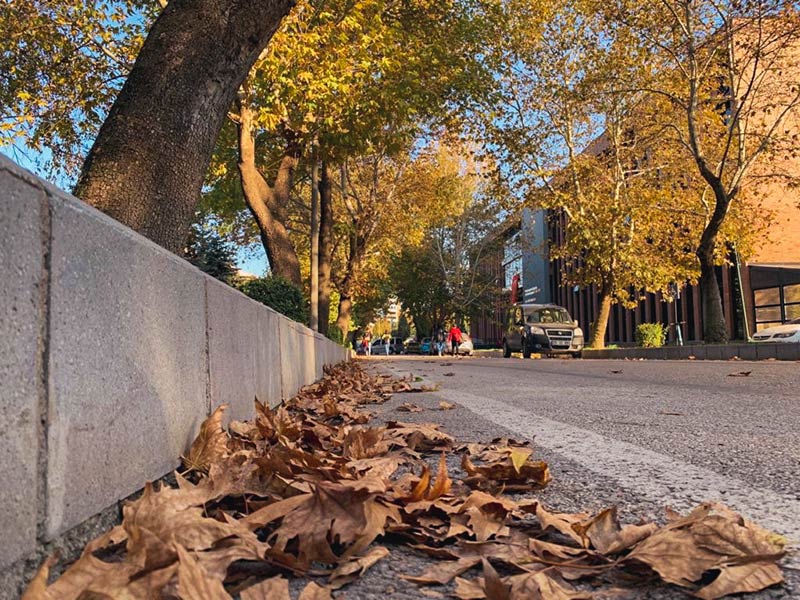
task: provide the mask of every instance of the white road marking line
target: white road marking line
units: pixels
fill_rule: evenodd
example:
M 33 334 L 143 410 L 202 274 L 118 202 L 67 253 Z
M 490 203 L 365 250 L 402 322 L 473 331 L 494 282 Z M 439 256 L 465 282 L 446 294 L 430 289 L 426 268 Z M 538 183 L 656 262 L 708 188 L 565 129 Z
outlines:
M 725 476 L 715 472 L 651 450 L 532 413 L 498 400 L 457 390 L 442 389 L 435 392 L 437 396 L 465 407 L 480 417 L 507 429 L 524 438 L 535 438 L 535 443 L 580 465 L 589 471 L 616 481 L 624 488 L 651 502 L 685 511 L 704 501 L 719 501 L 738 511 L 750 520 L 787 538 L 795 549 L 800 541 L 800 500 L 768 489 L 753 487 L 741 479 Z M 783 563 L 800 568 L 800 556 L 793 551 Z M 408 370 L 392 367 L 392 371 L 401 376 L 408 375 Z
M 622 486 L 653 502 L 671 506 L 677 510 L 686 510 L 703 501 L 719 501 L 742 513 L 745 517 L 786 537 L 794 544 L 800 542 L 800 502 L 792 497 L 765 489 L 754 488 L 740 479 L 724 476 L 705 468 L 696 466 L 627 442 L 620 441 L 558 421 L 539 416 L 498 400 L 454 390 L 440 390 L 435 393 L 448 401 L 461 404 L 479 416 L 526 438 L 535 437 L 536 444 L 555 452 L 593 472 L 615 480 Z

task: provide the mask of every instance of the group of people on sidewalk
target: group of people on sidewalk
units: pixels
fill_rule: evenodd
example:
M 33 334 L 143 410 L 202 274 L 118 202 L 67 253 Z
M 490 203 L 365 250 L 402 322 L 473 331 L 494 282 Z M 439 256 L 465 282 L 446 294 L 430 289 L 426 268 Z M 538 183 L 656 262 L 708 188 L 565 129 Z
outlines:
M 365 355 L 371 356 L 372 352 L 372 345 L 373 343 L 371 333 L 367 330 L 361 340 L 361 346 L 364 350 Z M 378 338 L 383 340 L 383 347 L 387 356 L 390 354 L 391 341 L 391 337 L 386 333 L 382 338 Z
M 442 356 L 446 349 L 449 348 L 450 353 L 454 356 L 459 356 L 459 347 L 463 340 L 463 335 L 461 330 L 457 324 L 453 324 L 445 337 L 444 330 L 440 328 L 437 332 L 435 338 L 438 356 Z
M 463 340 L 463 333 L 457 324 L 453 324 L 446 335 L 443 329 L 439 327 L 432 342 L 435 346 L 439 357 L 444 355 L 445 351 L 449 351 L 453 356 L 459 356 L 459 347 Z M 361 346 L 364 350 L 364 354 L 368 356 L 372 356 L 372 337 L 370 332 L 366 331 L 361 340 Z M 385 353 L 386 355 L 390 355 L 390 336 L 387 334 L 383 336 Z

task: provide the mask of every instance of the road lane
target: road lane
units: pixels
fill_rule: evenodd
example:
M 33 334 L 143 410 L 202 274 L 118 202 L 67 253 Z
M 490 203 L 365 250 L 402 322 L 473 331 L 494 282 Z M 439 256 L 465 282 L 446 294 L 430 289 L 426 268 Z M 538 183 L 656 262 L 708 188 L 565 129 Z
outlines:
M 535 437 L 536 443 L 591 471 L 613 477 L 619 485 L 659 502 L 683 509 L 705 499 L 724 501 L 753 519 L 789 537 L 795 543 L 800 542 L 800 366 L 795 363 L 616 361 L 461 359 L 404 358 L 385 361 L 383 365 L 399 373 L 411 373 L 424 377 L 425 383 L 439 385 L 438 397 L 460 404 L 481 417 L 526 438 Z M 730 376 L 750 370 L 749 376 Z

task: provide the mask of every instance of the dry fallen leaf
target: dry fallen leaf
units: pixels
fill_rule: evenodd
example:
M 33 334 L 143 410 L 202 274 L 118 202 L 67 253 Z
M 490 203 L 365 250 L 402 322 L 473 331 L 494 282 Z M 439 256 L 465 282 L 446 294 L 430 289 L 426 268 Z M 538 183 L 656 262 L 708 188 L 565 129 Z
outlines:
M 330 589 L 322 587 L 311 581 L 301 592 L 297 600 L 331 600 Z
M 424 409 L 414 404 L 410 403 L 404 403 L 398 406 L 396 410 L 406 412 L 423 412 Z
M 454 409 L 456 405 L 452 403 L 445 401 L 441 401 L 440 400 L 439 405 L 440 410 L 450 410 Z
M 55 600 L 47 590 L 47 584 L 51 568 L 57 563 L 58 555 L 49 555 L 42 564 L 34 577 L 29 584 L 21 599 L 22 600 Z
M 728 376 L 731 377 L 748 377 L 751 375 L 752 371 L 741 371 L 739 372 L 729 373 Z
M 289 593 L 289 582 L 283 576 L 279 575 L 258 583 L 243 590 L 240 595 L 242 600 L 291 600 Z
M 212 414 L 202 423 L 198 436 L 193 442 L 187 455 L 182 457 L 184 465 L 188 471 L 196 470 L 202 472 L 207 472 L 210 465 L 214 462 L 221 460 L 227 454 L 227 435 L 222 427 L 222 420 L 224 412 L 227 408 L 228 404 L 222 404 L 216 408 Z
M 348 562 L 340 564 L 332 574 L 331 573 L 329 584 L 332 589 L 337 589 L 358 578 L 368 569 L 376 563 L 390 554 L 390 552 L 386 547 L 380 546 L 376 546 L 363 556 L 352 559 Z
M 182 598 L 202 598 L 206 600 L 232 600 L 230 595 L 226 592 L 220 580 L 210 577 L 194 557 L 180 545 L 176 545 L 176 549 L 179 561 L 178 572 L 178 592 Z

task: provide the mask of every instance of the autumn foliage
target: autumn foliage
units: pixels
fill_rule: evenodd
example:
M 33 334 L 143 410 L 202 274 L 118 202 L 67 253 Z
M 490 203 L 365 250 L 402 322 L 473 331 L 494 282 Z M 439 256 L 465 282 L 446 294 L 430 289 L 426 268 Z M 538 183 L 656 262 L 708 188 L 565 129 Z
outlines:
M 289 598 L 288 577 L 313 577 L 299 596 L 302 600 L 322 599 L 356 579 L 401 543 L 432 558 L 429 570 L 405 578 L 417 586 L 445 585 L 457 598 L 500 600 L 534 598 L 563 600 L 606 597 L 615 589 L 660 581 L 680 587 L 705 600 L 760 589 L 783 581 L 777 562 L 783 555 L 781 541 L 721 505 L 703 504 L 685 517 L 668 511 L 663 527 L 653 523 L 622 525 L 613 507 L 594 515 L 552 512 L 529 494 L 551 481 L 548 464 L 534 459 L 531 444 L 504 439 L 459 445 L 435 423 L 373 422 L 364 406 L 385 401 L 394 393 L 412 390 L 409 382 L 369 375 L 352 363 L 329 370 L 327 377 L 274 411 L 256 401 L 257 416 L 252 422 L 233 422 L 223 429 L 224 405 L 209 416 L 183 462 L 186 471 L 176 475 L 177 487 L 147 485 L 141 498 L 125 506 L 122 523 L 86 546 L 83 555 L 52 583 L 47 582 L 54 559 L 47 560 L 25 594 L 26 600 L 88 598 Z M 447 457 L 460 453 L 463 478 L 450 474 Z

